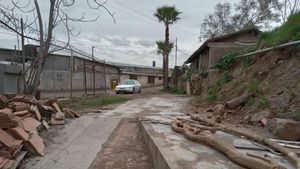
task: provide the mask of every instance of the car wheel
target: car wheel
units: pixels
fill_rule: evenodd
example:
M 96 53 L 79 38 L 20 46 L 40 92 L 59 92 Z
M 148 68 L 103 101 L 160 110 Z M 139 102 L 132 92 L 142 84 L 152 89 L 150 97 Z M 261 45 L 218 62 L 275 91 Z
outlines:
M 119 92 L 116 92 L 116 94 L 119 94 Z
M 140 87 L 139 93 L 141 93 L 141 89 L 142 90 Z
M 135 87 L 133 87 L 133 92 L 132 92 L 134 95 L 135 91 Z

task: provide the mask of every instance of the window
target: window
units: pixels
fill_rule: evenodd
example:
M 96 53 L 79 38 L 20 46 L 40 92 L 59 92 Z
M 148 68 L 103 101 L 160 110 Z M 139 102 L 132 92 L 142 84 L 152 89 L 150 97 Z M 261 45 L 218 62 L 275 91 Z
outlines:
M 162 77 L 159 77 L 159 80 L 162 80 Z
M 153 76 L 148 76 L 148 84 L 155 84 L 155 77 Z
M 130 75 L 130 77 L 128 78 L 135 80 L 137 80 L 137 75 Z
M 124 80 L 124 82 L 123 80 L 121 84 L 124 85 L 131 85 L 135 84 L 135 81 L 131 80 Z

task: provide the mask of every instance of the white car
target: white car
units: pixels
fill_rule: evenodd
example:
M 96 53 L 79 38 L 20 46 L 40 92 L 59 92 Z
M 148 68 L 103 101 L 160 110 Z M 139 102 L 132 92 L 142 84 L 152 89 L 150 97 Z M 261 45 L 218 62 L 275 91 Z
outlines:
M 122 84 L 117 85 L 115 89 L 116 94 L 123 93 L 141 93 L 142 88 L 140 83 L 136 80 L 132 80 L 128 79 L 129 80 L 125 80 L 120 83 Z

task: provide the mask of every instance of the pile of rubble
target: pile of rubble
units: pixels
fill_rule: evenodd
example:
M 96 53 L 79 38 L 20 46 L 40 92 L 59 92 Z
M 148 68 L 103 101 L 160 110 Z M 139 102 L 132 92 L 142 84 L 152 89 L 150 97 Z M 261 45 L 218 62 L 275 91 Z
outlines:
M 248 100 L 250 96 L 249 94 L 245 94 L 241 96 L 228 101 L 224 104 L 218 104 L 214 106 L 211 106 L 207 108 L 201 107 L 195 107 L 192 113 L 198 114 L 202 113 L 207 113 L 208 120 L 213 118 L 215 122 L 220 123 L 223 121 L 233 122 L 245 124 L 250 124 L 254 126 L 267 127 L 277 139 L 292 141 L 296 141 L 300 140 L 300 121 L 296 121 L 292 119 L 278 118 L 275 115 L 271 110 L 266 108 L 262 110 L 258 110 L 251 114 L 240 114 L 239 112 Z M 238 122 L 235 121 L 242 117 Z
M 45 145 L 43 139 L 39 135 L 39 131 L 45 129 L 49 129 L 49 125 L 65 125 L 65 117 L 79 117 L 79 114 L 69 108 L 64 109 L 65 113 L 61 110 L 57 103 L 53 100 L 45 101 L 39 101 L 33 96 L 19 95 L 9 100 L 4 96 L 0 96 L 0 169 L 15 168 L 24 157 L 26 153 L 33 155 L 37 155 L 44 156 Z

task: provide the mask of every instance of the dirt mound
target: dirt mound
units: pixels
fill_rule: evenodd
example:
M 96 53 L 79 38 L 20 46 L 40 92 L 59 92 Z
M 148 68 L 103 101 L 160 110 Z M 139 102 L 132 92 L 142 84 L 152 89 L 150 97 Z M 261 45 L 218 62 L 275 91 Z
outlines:
M 283 50 L 278 50 L 270 52 L 269 53 L 251 58 L 251 65 L 247 65 L 242 61 L 237 61 L 232 69 L 227 72 L 221 71 L 210 72 L 206 78 L 199 75 L 192 78 L 192 85 L 191 87 L 195 94 L 199 94 L 196 100 L 197 107 L 212 105 L 219 103 L 224 104 L 228 101 L 247 93 L 251 93 L 251 96 L 248 101 L 237 109 L 237 113 L 231 116 L 227 116 L 227 121 L 231 121 L 237 123 L 251 123 L 251 117 L 255 116 L 256 114 L 265 110 L 271 111 L 272 117 L 290 118 L 293 119 L 300 120 L 300 52 L 295 52 L 295 49 L 287 49 Z M 213 89 L 216 85 L 218 90 Z

